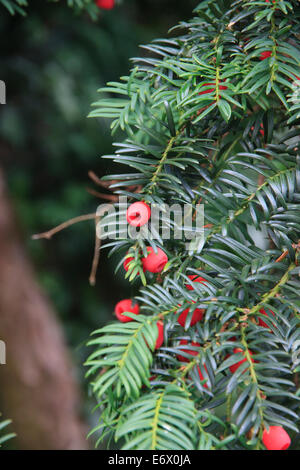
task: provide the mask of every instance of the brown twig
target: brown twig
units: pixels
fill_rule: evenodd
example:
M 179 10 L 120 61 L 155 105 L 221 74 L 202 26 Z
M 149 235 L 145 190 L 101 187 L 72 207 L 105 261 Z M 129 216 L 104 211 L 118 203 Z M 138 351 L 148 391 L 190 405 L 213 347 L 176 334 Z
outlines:
M 101 193 L 97 191 L 90 188 L 86 188 L 87 192 L 92 195 L 98 198 L 106 200 L 113 202 L 117 202 L 118 198 L 118 196 L 113 194 L 107 194 Z
M 289 252 L 287 251 L 289 250 L 285 250 L 275 261 L 275 262 L 279 262 L 287 256 Z M 295 250 L 299 250 L 300 246 L 300 240 L 298 243 L 294 244 L 292 244 L 293 249 Z
M 279 262 L 283 260 L 288 254 L 288 250 L 285 250 L 275 261 L 275 262 Z
M 95 222 L 95 242 L 94 253 L 91 271 L 89 278 L 89 282 L 91 286 L 95 286 L 96 282 L 96 274 L 99 263 L 100 257 L 101 239 L 97 235 L 97 225 L 100 220 L 100 217 L 96 217 Z
M 101 180 L 93 171 L 89 171 L 88 174 L 89 178 L 96 184 L 103 187 L 107 187 L 111 184 L 110 182 L 106 182 L 102 181 Z
M 75 217 L 55 227 L 48 231 L 41 233 L 32 235 L 31 239 L 35 240 L 40 239 L 51 239 L 53 235 L 54 235 L 59 232 L 72 225 L 83 221 L 96 219 L 96 213 L 91 213 L 93 214 L 87 214 Z
M 119 180 L 115 180 L 105 181 L 100 179 L 93 171 L 89 171 L 88 174 L 89 178 L 97 185 L 101 187 L 105 188 L 111 191 L 115 190 L 112 187 L 112 189 L 109 187 L 115 183 L 119 182 Z

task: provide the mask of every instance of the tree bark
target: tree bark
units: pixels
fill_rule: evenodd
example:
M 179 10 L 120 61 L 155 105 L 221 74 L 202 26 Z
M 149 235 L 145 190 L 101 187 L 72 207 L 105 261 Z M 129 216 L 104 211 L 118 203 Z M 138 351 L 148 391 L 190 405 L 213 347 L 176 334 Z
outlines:
M 49 301 L 37 283 L 31 264 L 25 253 L 18 232 L 12 208 L 6 192 L 3 175 L 0 168 L 0 339 L 6 343 L 6 365 L 0 365 L 0 397 L 3 414 L 13 420 L 12 428 L 17 434 L 17 442 L 20 449 L 48 450 L 61 449 L 87 449 L 86 430 L 79 417 L 79 409 L 80 403 L 78 386 L 74 377 L 74 372 L 61 329 Z

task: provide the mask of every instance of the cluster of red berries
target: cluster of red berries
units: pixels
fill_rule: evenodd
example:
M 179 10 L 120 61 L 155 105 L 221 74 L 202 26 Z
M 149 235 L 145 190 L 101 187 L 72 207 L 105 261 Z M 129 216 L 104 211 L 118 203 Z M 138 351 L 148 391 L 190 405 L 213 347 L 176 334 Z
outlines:
M 264 430 L 262 439 L 265 446 L 268 450 L 285 450 L 290 446 L 291 440 L 286 431 L 280 426 L 270 426 L 268 430 Z M 131 299 L 124 299 L 117 304 L 115 308 L 115 314 L 119 321 L 124 322 L 134 321 L 133 319 L 122 314 L 128 312 L 138 315 L 140 311 L 138 303 L 134 304 Z M 156 340 L 155 349 L 159 349 L 162 345 L 164 340 L 164 326 L 162 321 L 157 321 L 158 335 Z M 181 348 L 181 350 L 185 355 L 185 356 L 178 354 L 177 359 L 182 362 L 190 362 L 190 359 L 186 355 L 195 356 L 199 355 L 196 349 Z M 191 326 L 203 318 L 204 312 L 202 309 L 195 309 L 191 322 Z M 233 364 L 228 368 L 233 375 L 247 360 L 246 356 L 245 358 Z M 187 339 L 182 339 L 179 344 L 179 346 L 186 346 L 196 348 L 200 347 L 202 345 L 197 342 L 193 342 L 189 343 Z M 189 311 L 189 309 L 185 309 L 177 319 L 181 326 L 185 326 L 185 321 Z M 205 279 L 196 275 L 189 275 L 189 279 L 193 282 L 206 283 Z M 205 381 L 205 377 L 203 375 L 199 366 L 197 366 L 198 373 L 201 383 Z M 258 321 L 260 326 L 267 328 L 269 327 L 260 317 Z M 242 348 L 234 348 L 233 353 L 238 354 L 243 353 Z M 187 283 L 185 287 L 189 290 L 194 290 L 193 286 Z M 265 310 L 261 309 L 259 312 L 267 317 L 268 315 Z M 208 389 L 208 384 L 204 383 L 203 387 Z M 207 368 L 205 364 L 203 366 L 207 374 Z M 249 350 L 250 356 L 253 356 L 253 352 Z M 251 357 L 252 363 L 257 362 Z M 274 312 L 270 311 L 274 317 Z M 232 337 L 232 341 L 236 340 Z
M 270 426 L 268 431 L 266 428 L 263 433 L 262 441 L 265 446 L 267 450 L 285 450 L 291 445 L 291 440 L 287 432 L 280 426 Z M 240 366 L 248 360 L 245 358 L 240 361 L 234 364 L 229 367 L 231 373 L 235 373 Z M 191 346 L 195 348 L 200 347 L 200 343 L 196 342 L 187 343 L 189 342 L 183 338 L 178 345 L 183 346 Z M 182 348 L 181 351 L 191 356 L 197 356 L 198 354 L 197 350 L 191 349 Z M 178 354 L 177 359 L 182 362 L 190 362 L 190 359 L 184 356 Z M 199 377 L 201 381 L 204 381 L 205 379 L 201 371 L 199 366 L 197 366 Z M 243 352 L 243 350 L 239 348 L 234 348 L 234 354 L 238 354 Z M 261 320 L 259 320 L 261 325 L 267 327 L 267 325 Z M 259 310 L 262 314 L 267 315 L 264 310 Z M 208 389 L 207 383 L 204 383 L 204 388 Z M 204 363 L 204 368 L 207 374 L 207 369 Z M 251 358 L 252 363 L 257 361 Z M 252 357 L 253 353 L 249 350 L 249 352 Z M 273 315 L 275 314 L 271 312 Z
M 114 8 L 115 4 L 115 0 L 95 0 L 96 5 L 101 9 L 110 10 Z
M 262 136 L 264 136 L 264 134 L 265 134 L 263 125 L 261 122 L 259 131 Z M 253 133 L 254 129 L 254 126 L 251 126 L 251 130 Z
M 148 204 L 142 201 L 138 201 L 130 205 L 127 211 L 126 216 L 128 224 L 134 227 L 141 227 L 147 224 L 151 216 L 151 210 Z M 164 268 L 168 261 L 168 258 L 165 252 L 162 249 L 158 248 L 156 253 L 152 247 L 147 248 L 148 255 L 142 258 L 142 262 L 143 272 L 148 271 L 152 273 L 157 273 L 161 272 Z M 124 260 L 123 266 L 126 272 L 129 268 L 129 263 L 135 258 L 129 257 Z
M 279 426 L 270 426 L 269 430 L 265 429 L 263 435 L 263 443 L 268 450 L 283 450 L 288 448 L 291 441 L 289 436 L 283 428 Z M 139 201 L 130 205 L 127 211 L 126 217 L 129 224 L 135 227 L 140 227 L 148 223 L 151 216 L 151 209 L 145 202 Z M 143 271 L 148 271 L 153 273 L 157 273 L 161 272 L 168 261 L 166 253 L 158 247 L 156 254 L 152 247 L 147 247 L 148 255 L 142 259 L 142 263 Z M 138 303 L 133 303 L 131 299 L 124 299 L 117 304 L 115 308 L 115 314 L 119 321 L 124 322 L 135 321 L 122 313 L 128 312 L 138 315 L 140 311 Z M 154 349 L 158 349 L 162 346 L 164 339 L 164 326 L 162 321 L 157 321 L 158 335 Z M 190 362 L 190 359 L 185 355 L 195 356 L 199 353 L 194 349 L 181 349 L 185 356 L 177 354 L 177 359 L 182 362 Z M 184 286 L 190 291 L 194 290 L 193 283 L 206 283 L 205 279 L 197 275 L 189 275 L 188 277 L 191 283 Z M 205 310 L 196 308 L 193 313 L 190 324 L 192 326 L 203 319 Z M 246 357 L 228 367 L 231 373 L 234 373 L 247 361 Z M 179 316 L 177 321 L 183 328 L 190 309 L 186 308 Z M 201 346 L 198 342 L 189 342 L 183 338 L 178 345 L 183 346 L 191 346 L 196 348 Z M 135 258 L 129 257 L 125 259 L 123 266 L 125 270 L 128 271 L 130 262 Z M 199 366 L 197 366 L 199 377 L 201 381 L 206 381 Z M 258 324 L 263 327 L 268 328 L 268 325 L 259 317 Z M 241 348 L 234 348 L 233 353 L 236 354 L 245 353 Z M 262 315 L 269 316 L 263 308 L 259 310 Z M 198 94 L 210 93 L 215 89 L 209 89 Z M 225 86 L 221 85 L 220 90 L 228 88 Z M 213 85 L 211 82 L 203 85 L 204 86 Z M 204 383 L 204 388 L 208 389 L 208 384 Z M 249 351 L 250 356 L 253 356 L 253 352 Z M 252 363 L 257 362 L 251 357 Z M 207 374 L 206 366 L 204 363 L 204 368 Z M 270 311 L 273 316 L 274 312 Z M 261 133 L 264 131 L 262 127 Z M 236 339 L 232 338 L 233 342 Z
M 144 201 L 139 201 L 130 205 L 126 214 L 127 221 L 131 226 L 140 227 L 146 224 L 149 220 L 151 216 L 151 209 Z M 161 272 L 168 261 L 168 257 L 162 249 L 158 248 L 156 253 L 152 247 L 147 248 L 148 255 L 142 259 L 142 263 L 143 271 L 148 271 L 152 273 L 157 273 Z M 115 314 L 119 321 L 124 322 L 129 322 L 134 320 L 122 313 L 126 312 L 138 315 L 140 311 L 139 306 L 136 302 L 134 305 L 131 299 L 124 299 L 115 306 Z M 157 321 L 158 335 L 154 349 L 158 349 L 162 346 L 164 338 L 164 327 L 162 321 Z M 125 271 L 128 271 L 130 262 L 135 259 L 132 257 L 127 257 L 123 264 Z

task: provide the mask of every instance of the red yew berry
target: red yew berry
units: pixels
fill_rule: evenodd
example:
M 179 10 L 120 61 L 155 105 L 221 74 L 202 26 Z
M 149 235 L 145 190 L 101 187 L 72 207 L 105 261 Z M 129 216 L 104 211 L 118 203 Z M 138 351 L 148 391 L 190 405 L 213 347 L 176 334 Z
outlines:
M 157 325 L 158 330 L 158 334 L 155 345 L 155 349 L 159 349 L 162 345 L 164 340 L 164 326 L 162 321 L 158 321 L 156 325 Z M 149 345 L 146 339 L 144 338 L 147 345 L 149 348 Z
M 228 337 L 228 341 L 235 342 L 237 338 L 234 336 L 229 338 Z
M 143 269 L 152 273 L 157 273 L 161 272 L 164 268 L 168 261 L 168 258 L 165 252 L 159 248 L 157 248 L 157 254 L 152 247 L 148 247 L 147 250 L 149 254 L 144 258 L 142 258 Z
M 198 371 L 200 380 L 202 381 L 205 380 L 205 379 L 201 371 L 199 366 L 197 366 Z M 208 389 L 208 386 L 205 382 L 203 385 L 204 388 Z M 207 369 L 205 364 L 204 363 L 204 367 L 207 373 Z
M 202 87 L 213 86 L 214 88 L 210 88 L 201 92 L 199 92 L 199 95 L 201 95 L 214 92 L 215 91 L 215 82 L 211 82 L 213 83 L 204 83 L 202 86 Z M 227 90 L 228 87 L 224 85 L 219 85 L 219 90 Z
M 265 51 L 260 54 L 260 59 L 261 61 L 266 59 L 270 57 L 271 57 L 272 53 L 272 51 Z
M 155 380 L 156 380 L 157 376 L 155 375 L 149 377 L 149 381 L 150 383 Z M 142 389 L 146 389 L 146 385 L 142 385 Z M 151 387 L 151 384 L 150 385 Z
M 131 299 L 124 299 L 116 304 L 115 309 L 115 314 L 119 321 L 124 322 L 128 322 L 133 321 L 133 319 L 127 316 L 123 316 L 123 312 L 130 312 L 135 314 L 138 315 L 140 311 L 139 309 L 139 305 L 136 303 L 134 306 Z
M 155 349 L 159 349 L 162 345 L 164 340 L 164 326 L 162 321 L 158 321 L 157 324 L 158 331 L 158 335 L 155 346 Z
M 129 268 L 129 266 L 130 262 L 134 260 L 134 257 L 129 257 L 125 259 L 123 263 L 123 267 L 126 272 L 128 272 Z M 142 270 L 145 271 L 145 269 Z
M 123 266 L 126 272 L 128 271 L 129 267 L 130 266 L 128 266 L 130 262 L 134 260 L 134 258 L 133 257 L 129 257 L 125 259 L 123 263 Z
M 188 278 L 193 282 L 206 283 L 207 281 L 203 278 L 197 275 L 189 275 Z M 185 287 L 189 290 L 191 291 L 194 290 L 193 286 L 189 285 L 191 284 L 186 284 Z
M 179 344 L 181 345 L 185 345 L 189 344 L 191 346 L 200 347 L 201 345 L 199 343 L 195 342 L 188 343 L 188 341 L 184 339 L 182 339 Z M 196 350 L 182 349 L 182 351 L 188 354 L 193 356 L 197 356 L 198 354 L 198 352 Z M 177 359 L 182 362 L 190 362 L 190 358 L 189 360 L 187 357 L 179 355 L 177 355 Z
M 95 0 L 96 5 L 100 8 L 103 9 L 110 10 L 114 8 L 115 4 L 115 0 Z
M 205 310 L 203 309 L 196 308 L 193 313 L 190 325 L 191 326 L 195 325 L 197 322 L 202 320 L 205 312 Z M 190 308 L 187 308 L 180 314 L 177 321 L 183 328 L 185 325 L 187 316 L 188 316 Z
M 131 226 L 138 227 L 142 226 L 146 224 L 150 218 L 151 214 L 151 210 L 149 206 L 144 202 L 143 201 L 139 201 L 130 205 L 127 211 L 126 215 L 127 221 Z
M 260 318 L 258 318 L 258 324 L 263 327 L 268 328 L 270 327 Z M 264 309 L 260 309 L 259 312 L 268 317 L 268 315 Z M 274 316 L 275 316 L 274 312 L 270 310 L 271 314 Z
M 300 77 L 296 75 L 293 73 L 292 74 L 295 78 L 294 77 L 294 81 L 299 81 L 300 79 Z M 289 81 L 293 81 L 290 77 L 289 80 Z
M 229 368 L 231 372 L 231 373 L 235 373 L 235 372 L 243 363 L 247 362 L 247 358 L 245 358 L 235 364 L 231 365 Z M 235 353 L 233 354 L 243 353 L 243 350 L 240 348 L 235 348 L 233 352 Z M 255 363 L 254 359 L 251 358 L 251 362 Z M 249 350 L 250 355 L 253 355 L 253 353 Z M 244 370 L 243 374 L 245 372 Z
M 190 346 L 200 347 L 201 346 L 199 343 L 195 342 L 188 343 L 188 341 L 183 339 L 183 340 L 180 341 L 180 345 L 186 345 L 188 344 Z M 184 349 L 181 351 L 183 351 L 189 354 L 189 355 L 196 356 L 198 355 L 198 352 L 193 350 Z M 177 355 L 177 359 L 181 361 L 182 362 L 190 362 L 190 359 L 180 355 Z M 205 380 L 199 366 L 197 366 L 198 373 L 201 381 Z M 202 386 L 207 389 L 208 387 L 206 383 Z M 204 366 L 205 370 L 207 373 L 207 369 L 205 363 Z
M 281 426 L 270 426 L 268 432 L 267 429 L 264 430 L 262 439 L 263 443 L 268 450 L 285 450 L 290 446 L 291 442 L 290 436 L 288 434 Z
M 259 131 L 262 136 L 264 136 L 264 130 L 262 122 L 260 125 L 260 130 Z M 251 131 L 254 131 L 254 126 L 252 126 L 251 129 Z
M 214 88 L 211 88 L 204 91 L 200 92 L 199 91 L 199 95 L 201 95 L 209 93 L 214 92 Z M 201 86 L 204 87 L 208 87 L 206 86 L 214 85 L 214 83 L 205 83 Z

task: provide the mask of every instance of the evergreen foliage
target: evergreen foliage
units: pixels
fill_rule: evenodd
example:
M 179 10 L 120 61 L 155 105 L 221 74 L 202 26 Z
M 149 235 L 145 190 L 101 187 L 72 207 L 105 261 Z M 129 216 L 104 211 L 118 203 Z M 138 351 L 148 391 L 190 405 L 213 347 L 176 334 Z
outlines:
M 24 15 L 25 15 L 25 11 L 24 7 L 27 7 L 28 5 L 27 0 L 0 0 L 0 4 L 1 4 L 13 15 L 17 13 Z
M 262 436 L 264 428 L 273 425 L 283 426 L 293 437 L 298 431 L 299 410 L 300 332 L 299 328 L 300 170 L 299 142 L 300 100 L 299 86 L 300 68 L 300 8 L 297 0 L 251 1 L 207 0 L 199 4 L 192 19 L 173 29 L 179 35 L 171 39 L 156 40 L 146 47 L 147 57 L 134 58 L 130 75 L 100 90 L 101 98 L 94 105 L 91 117 L 112 118 L 112 135 L 123 133 L 124 139 L 115 145 L 116 153 L 104 157 L 129 167 L 125 173 L 106 176 L 117 194 L 159 205 L 177 202 L 188 204 L 193 213 L 199 201 L 205 205 L 205 244 L 192 252 L 186 252 L 185 240 L 134 240 L 130 239 L 114 240 L 105 245 L 120 255 L 119 269 L 127 256 L 132 257 L 126 277 L 134 286 L 143 315 L 131 315 L 134 321 L 124 324 L 115 322 L 95 332 L 95 338 L 89 344 L 95 348 L 87 362 L 94 392 L 102 412 L 99 425 L 94 431 L 100 432 L 99 442 L 107 435 L 123 444 L 123 449 L 263 449 Z M 149 245 L 162 248 L 168 255 L 169 261 L 160 275 L 141 274 L 141 259 Z M 187 362 L 179 362 L 177 355 L 188 356 L 178 344 L 183 339 L 201 344 L 189 348 L 197 352 Z M 164 320 L 164 346 L 155 351 L 158 320 Z M 193 308 L 205 309 L 204 320 L 190 327 Z M 190 307 L 184 329 L 177 323 L 178 314 Z M 188 275 L 200 275 L 206 282 L 193 284 L 193 291 Z M 256 242 L 255 230 L 263 231 L 265 245 Z M 245 361 L 232 373 L 229 368 L 241 360 Z M 128 188 L 132 184 L 142 189 L 135 194 Z

